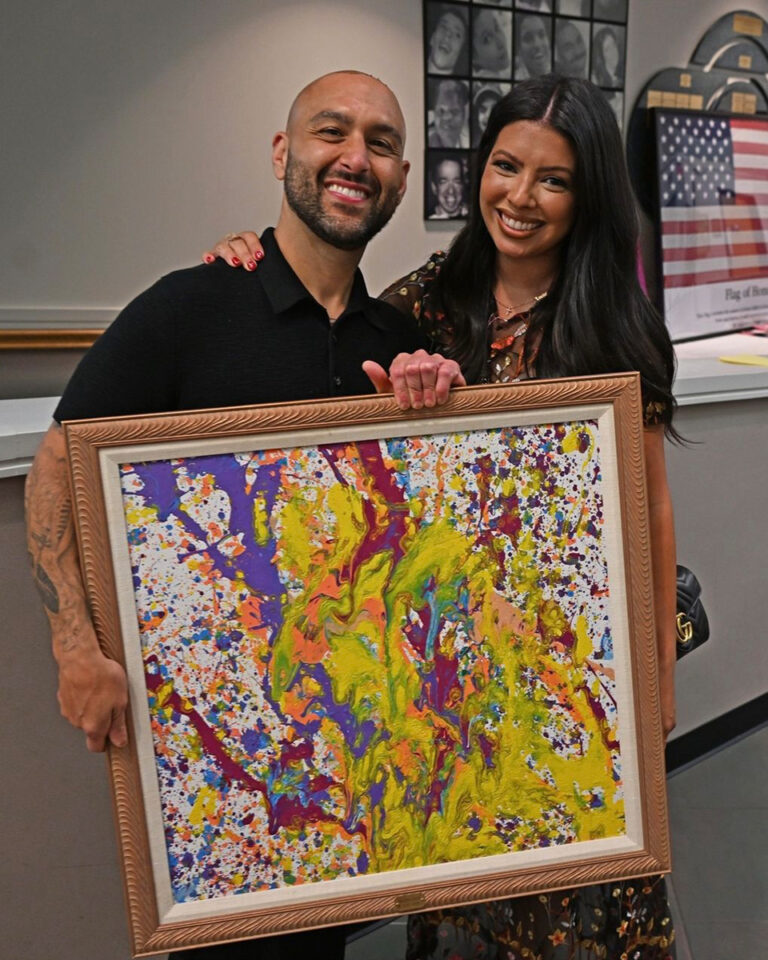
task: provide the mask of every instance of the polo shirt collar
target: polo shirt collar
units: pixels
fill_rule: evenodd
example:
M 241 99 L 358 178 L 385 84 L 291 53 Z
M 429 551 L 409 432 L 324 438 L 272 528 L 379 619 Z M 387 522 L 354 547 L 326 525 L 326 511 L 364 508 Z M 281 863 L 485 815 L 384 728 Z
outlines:
M 268 228 L 262 234 L 260 239 L 265 255 L 258 267 L 257 275 L 276 315 L 285 313 L 300 302 L 308 300 L 324 310 L 306 289 L 283 255 L 275 237 L 273 228 Z M 347 306 L 342 316 L 362 311 L 375 326 L 386 329 L 386 324 L 380 318 L 368 293 L 361 271 L 356 269 L 352 288 Z

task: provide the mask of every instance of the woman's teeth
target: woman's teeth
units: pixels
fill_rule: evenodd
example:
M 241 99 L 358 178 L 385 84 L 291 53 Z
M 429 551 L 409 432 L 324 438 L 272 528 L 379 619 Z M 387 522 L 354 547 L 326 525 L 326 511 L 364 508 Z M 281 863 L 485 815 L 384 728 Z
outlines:
M 535 229 L 539 226 L 539 222 L 525 222 L 513 219 L 502 213 L 500 215 L 504 224 L 510 228 L 521 231 L 531 231 Z

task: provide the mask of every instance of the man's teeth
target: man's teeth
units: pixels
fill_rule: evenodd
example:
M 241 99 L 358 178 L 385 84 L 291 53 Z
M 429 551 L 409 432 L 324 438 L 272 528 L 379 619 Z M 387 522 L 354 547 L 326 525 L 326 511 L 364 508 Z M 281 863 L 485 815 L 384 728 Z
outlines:
M 513 219 L 501 213 L 501 218 L 505 225 L 516 230 L 531 231 L 535 229 L 539 226 L 539 222 L 525 222 Z
M 329 188 L 335 193 L 354 199 L 365 199 L 366 195 L 364 191 L 344 186 L 336 185 L 334 184 Z

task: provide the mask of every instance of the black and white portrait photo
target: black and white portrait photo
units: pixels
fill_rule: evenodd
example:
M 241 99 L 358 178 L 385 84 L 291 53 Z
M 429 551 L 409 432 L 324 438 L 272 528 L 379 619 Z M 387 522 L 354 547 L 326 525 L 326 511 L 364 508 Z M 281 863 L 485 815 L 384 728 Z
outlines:
M 470 169 L 495 105 L 514 89 L 517 82 L 554 73 L 566 78 L 591 81 L 602 90 L 622 129 L 624 125 L 628 0 L 422 0 L 424 67 L 424 217 L 430 220 L 466 220 L 470 196 Z
M 626 23 L 627 17 L 627 0 L 594 0 L 593 11 L 593 18 L 596 20 L 607 20 L 622 23 Z
M 592 23 L 592 81 L 599 86 L 606 88 L 623 88 L 624 82 L 625 46 L 626 28 L 612 24 Z
M 467 198 L 469 194 L 469 172 L 467 154 L 429 150 L 428 154 L 426 174 L 426 219 L 439 220 L 464 219 L 468 214 Z
M 495 105 L 511 88 L 511 84 L 491 81 L 474 81 L 472 90 L 471 131 L 471 148 L 476 148 L 487 125 L 490 113 Z
M 477 6 L 473 10 L 472 35 L 472 76 L 478 78 L 510 79 L 511 73 L 512 11 L 498 10 Z
M 588 79 L 589 55 L 589 23 L 585 21 L 561 18 L 556 18 L 555 25 L 554 52 L 554 71 L 564 76 L 584 79 Z
M 470 104 L 469 81 L 450 78 L 439 78 L 431 77 L 428 82 L 427 142 L 429 147 L 437 147 L 459 149 L 467 149 L 470 145 L 470 133 L 469 124 Z
M 515 79 L 520 80 L 544 75 L 552 71 L 552 53 L 551 49 L 552 17 L 535 14 L 520 13 L 515 15 Z
M 468 9 L 456 3 L 435 3 L 429 2 L 426 6 L 426 27 L 425 36 L 427 71 L 430 74 L 445 75 L 467 75 L 469 65 L 469 22 Z
M 624 95 L 622 91 L 618 90 L 603 90 L 604 93 L 616 117 L 619 128 L 623 130 Z
M 556 13 L 567 16 L 584 17 L 589 17 L 591 10 L 591 0 L 557 0 Z
M 552 5 L 551 0 L 517 0 L 516 7 L 520 9 L 549 13 L 552 11 Z

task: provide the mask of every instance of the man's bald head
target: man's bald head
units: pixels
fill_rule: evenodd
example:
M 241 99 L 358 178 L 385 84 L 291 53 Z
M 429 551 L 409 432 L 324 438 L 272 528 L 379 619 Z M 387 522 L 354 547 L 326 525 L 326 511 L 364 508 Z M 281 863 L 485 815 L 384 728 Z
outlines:
M 405 122 L 399 103 L 393 92 L 384 82 L 369 74 L 355 70 L 339 70 L 323 75 L 308 83 L 296 96 L 289 110 L 286 126 L 288 135 L 305 114 L 308 108 L 312 114 L 312 106 L 317 98 L 353 90 L 380 103 L 383 108 L 393 112 L 396 118 L 402 145 L 404 146 L 406 129 Z

